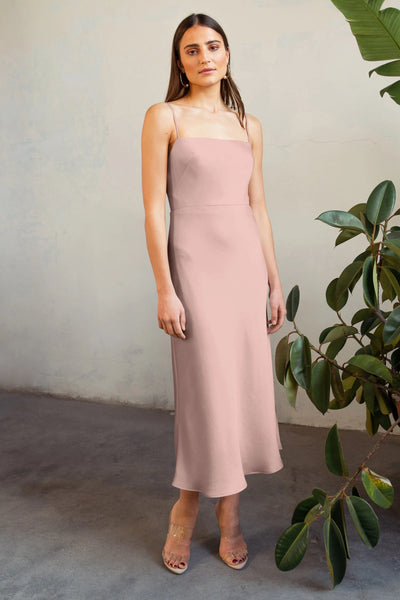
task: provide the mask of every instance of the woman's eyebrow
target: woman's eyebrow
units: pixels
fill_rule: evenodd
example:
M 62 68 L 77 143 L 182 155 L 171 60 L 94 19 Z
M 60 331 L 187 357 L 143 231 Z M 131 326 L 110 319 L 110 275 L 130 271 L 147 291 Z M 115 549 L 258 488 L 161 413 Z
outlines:
M 197 43 L 193 43 L 185 46 L 184 49 L 195 46 L 195 47 L 199 47 L 199 44 Z M 217 42 L 220 43 L 220 40 L 212 40 L 205 43 L 208 44 L 209 44 Z

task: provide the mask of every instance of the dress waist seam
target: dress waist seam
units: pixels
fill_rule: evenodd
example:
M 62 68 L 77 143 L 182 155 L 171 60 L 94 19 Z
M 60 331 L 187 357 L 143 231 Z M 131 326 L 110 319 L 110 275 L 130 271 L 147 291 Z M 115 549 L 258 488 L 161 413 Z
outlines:
M 198 205 L 187 205 L 170 209 L 170 212 L 174 212 L 187 209 L 200 209 L 204 207 L 213 206 L 247 206 L 251 207 L 249 202 L 245 202 L 243 203 L 210 203 Z

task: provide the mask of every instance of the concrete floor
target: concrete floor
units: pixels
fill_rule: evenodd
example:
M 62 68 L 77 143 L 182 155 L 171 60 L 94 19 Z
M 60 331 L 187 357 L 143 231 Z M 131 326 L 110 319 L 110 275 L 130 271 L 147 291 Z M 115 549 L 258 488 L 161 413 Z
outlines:
M 289 524 L 294 506 L 316 486 L 325 488 L 331 493 L 337 490 L 341 480 L 328 472 L 324 464 L 323 451 L 327 429 L 280 424 L 284 469 L 272 475 L 249 475 L 248 486 L 241 496 L 241 521 L 250 556 L 248 564 L 242 572 L 229 569 L 218 557 L 218 527 L 213 510 L 216 500 L 200 496 L 200 509 L 192 544 L 191 560 L 187 572 L 180 577 L 169 572 L 162 564 L 161 551 L 165 538 L 169 512 L 178 492 L 171 485 L 174 465 L 173 444 L 173 416 L 168 412 L 54 397 L 3 391 L 0 396 L 0 600 L 164 600 L 315 599 L 324 597 L 345 599 L 384 600 L 398 597 L 400 510 L 399 436 L 392 437 L 370 463 L 372 469 L 390 478 L 396 489 L 393 508 L 386 510 L 374 506 L 381 525 L 381 539 L 374 549 L 366 549 L 348 520 L 351 556 L 344 581 L 332 591 L 326 565 L 321 524 L 313 524 L 307 555 L 297 569 L 284 573 L 278 570 L 274 561 L 275 542 Z M 375 441 L 363 432 L 342 431 L 341 435 L 350 471 L 354 470 Z

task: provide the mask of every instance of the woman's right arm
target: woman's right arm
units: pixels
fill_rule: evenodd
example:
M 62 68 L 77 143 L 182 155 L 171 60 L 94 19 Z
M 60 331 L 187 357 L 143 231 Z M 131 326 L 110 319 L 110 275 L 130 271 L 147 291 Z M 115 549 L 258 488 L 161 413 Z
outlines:
M 170 108 L 164 103 L 159 103 L 151 106 L 146 112 L 143 125 L 141 142 L 142 154 L 142 188 L 145 213 L 145 229 L 147 248 L 155 279 L 158 296 L 158 323 L 160 328 L 170 335 L 186 339 L 184 332 L 186 324 L 184 307 L 176 294 L 172 281 L 168 258 L 168 254 L 165 207 L 166 199 L 168 152 L 172 123 L 172 114 Z

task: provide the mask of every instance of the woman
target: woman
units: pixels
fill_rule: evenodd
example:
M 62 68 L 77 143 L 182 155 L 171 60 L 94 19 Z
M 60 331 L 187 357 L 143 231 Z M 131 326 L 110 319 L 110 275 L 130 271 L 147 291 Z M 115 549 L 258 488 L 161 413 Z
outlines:
M 190 555 L 190 542 L 198 511 L 199 493 L 219 499 L 215 506 L 220 532 L 219 555 L 228 566 L 239 570 L 247 563 L 248 555 L 239 520 L 239 494 L 247 485 L 244 474 L 275 472 L 284 467 L 279 452 L 281 446 L 275 409 L 272 365 L 269 335 L 282 327 L 286 312 L 274 251 L 272 231 L 265 203 L 262 174 L 262 130 L 259 120 L 245 113 L 242 100 L 230 72 L 230 50 L 225 33 L 215 20 L 205 14 L 192 14 L 181 22 L 174 35 L 170 79 L 166 102 L 152 105 L 146 112 L 142 134 L 142 176 L 147 246 L 158 291 L 158 324 L 171 338 L 175 404 L 175 446 L 176 468 L 172 485 L 180 489 L 180 495 L 171 510 L 167 536 L 162 555 L 166 567 L 178 575 L 186 571 Z M 168 241 L 165 223 L 165 195 L 167 191 L 171 211 Z M 270 320 L 266 313 L 269 286 Z

